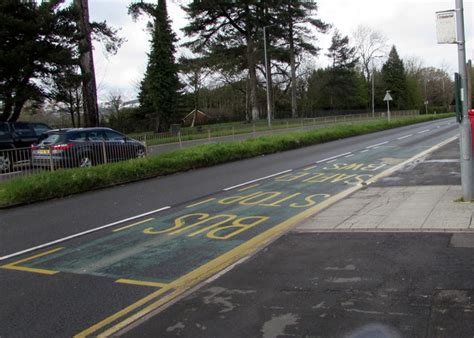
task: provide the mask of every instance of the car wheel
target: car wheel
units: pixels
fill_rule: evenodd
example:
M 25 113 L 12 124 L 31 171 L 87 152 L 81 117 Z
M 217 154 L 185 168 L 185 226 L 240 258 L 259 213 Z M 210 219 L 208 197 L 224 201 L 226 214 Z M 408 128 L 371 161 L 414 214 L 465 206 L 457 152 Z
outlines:
M 79 162 L 79 167 L 83 168 L 92 167 L 93 164 L 90 156 L 88 155 L 82 155 Z
M 136 158 L 142 158 L 146 157 L 146 151 L 144 149 L 140 148 L 139 148 L 136 153 Z
M 5 154 L 0 154 L 0 172 L 3 173 L 9 172 L 12 171 L 13 165 L 12 167 L 12 163 L 9 157 Z

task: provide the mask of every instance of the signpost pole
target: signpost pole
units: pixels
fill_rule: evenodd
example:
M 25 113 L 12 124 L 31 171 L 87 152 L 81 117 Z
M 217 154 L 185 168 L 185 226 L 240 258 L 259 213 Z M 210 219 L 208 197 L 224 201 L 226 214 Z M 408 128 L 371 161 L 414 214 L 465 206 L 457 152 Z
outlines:
M 387 90 L 384 99 L 387 103 L 387 118 L 389 123 L 391 119 L 390 112 L 390 106 L 389 102 L 393 99 L 390 94 L 390 90 Z
M 460 126 L 460 143 L 461 179 L 464 201 L 469 201 L 473 200 L 473 194 L 474 188 L 473 181 L 472 146 L 471 123 L 468 114 L 468 102 L 466 56 L 465 43 L 464 20 L 463 0 L 456 0 L 456 23 L 457 35 L 458 55 L 459 73 L 461 77 L 461 95 L 462 120 Z

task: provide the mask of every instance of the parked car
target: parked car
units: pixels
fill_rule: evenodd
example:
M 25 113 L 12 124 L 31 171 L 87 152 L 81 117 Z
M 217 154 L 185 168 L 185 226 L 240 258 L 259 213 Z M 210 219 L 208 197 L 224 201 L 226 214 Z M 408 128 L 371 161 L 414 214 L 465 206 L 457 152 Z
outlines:
M 11 172 L 16 164 L 29 163 L 30 157 L 30 147 L 31 145 L 40 141 L 42 136 L 46 131 L 51 130 L 51 127 L 43 123 L 13 122 L 14 123 L 4 122 L 0 122 L 0 173 Z
M 38 144 L 32 146 L 32 165 L 36 167 L 60 168 L 75 167 L 89 167 L 94 165 L 125 160 L 135 158 L 146 157 L 146 148 L 144 144 L 109 128 L 71 128 L 69 129 L 57 129 L 46 132 L 46 137 Z

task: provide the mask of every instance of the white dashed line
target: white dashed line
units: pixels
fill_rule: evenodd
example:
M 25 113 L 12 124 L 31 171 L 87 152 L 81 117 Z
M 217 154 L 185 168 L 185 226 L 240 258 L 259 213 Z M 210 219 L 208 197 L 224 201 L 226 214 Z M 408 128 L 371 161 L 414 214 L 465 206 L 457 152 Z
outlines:
M 263 180 L 277 176 L 293 171 L 291 169 L 280 172 L 260 178 L 256 179 L 243 183 L 233 186 L 223 189 L 223 191 L 228 191 L 245 185 Z
M 366 149 L 370 149 L 373 148 L 389 143 L 389 141 L 384 141 L 386 142 L 383 142 L 373 145 L 366 147 Z
M 366 149 L 359 152 L 363 153 L 367 152 L 370 150 Z
M 162 211 L 172 208 L 169 206 L 167 206 L 162 208 L 151 211 L 111 223 L 102 226 L 65 237 L 46 243 L 27 249 L 14 253 L 1 257 L 0 256 L 0 261 L 27 253 L 33 251 L 40 249 L 72 239 L 88 234 L 120 224 L 126 222 L 130 221 Z
M 408 134 L 410 135 L 407 135 L 397 138 L 397 140 L 400 140 L 413 136 L 413 134 Z
M 425 133 L 430 131 L 430 129 L 424 129 L 426 130 L 419 131 L 418 134 L 420 134 Z
M 346 156 L 344 157 L 346 158 L 354 156 L 354 154 L 351 154 Z
M 351 154 L 351 152 L 347 152 L 347 153 L 337 155 L 332 157 L 326 158 L 322 160 L 315 162 L 316 163 L 320 163 L 335 159 L 341 157 Z

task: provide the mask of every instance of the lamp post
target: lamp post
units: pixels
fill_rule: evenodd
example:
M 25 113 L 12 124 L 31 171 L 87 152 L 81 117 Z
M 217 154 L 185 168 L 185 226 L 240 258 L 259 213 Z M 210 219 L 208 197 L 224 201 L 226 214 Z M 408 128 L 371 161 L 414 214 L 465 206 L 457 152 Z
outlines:
M 271 127 L 272 121 L 271 123 L 272 115 L 272 108 L 270 90 L 271 90 L 270 85 L 271 68 L 268 61 L 267 49 L 266 34 L 266 29 L 276 25 L 272 24 L 274 25 L 268 25 L 263 27 L 264 49 L 265 68 L 266 70 L 266 86 L 267 108 L 267 115 L 268 127 Z
M 375 74 L 374 59 L 377 58 L 382 58 L 383 56 L 384 55 L 380 55 L 376 56 L 373 56 L 371 61 L 372 63 L 372 117 L 375 118 Z

